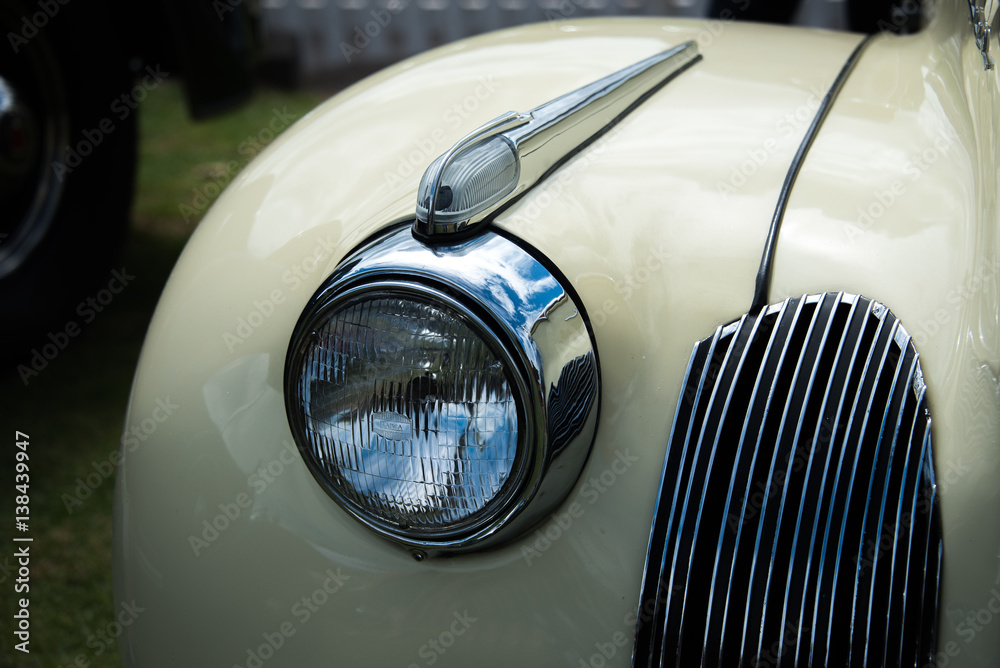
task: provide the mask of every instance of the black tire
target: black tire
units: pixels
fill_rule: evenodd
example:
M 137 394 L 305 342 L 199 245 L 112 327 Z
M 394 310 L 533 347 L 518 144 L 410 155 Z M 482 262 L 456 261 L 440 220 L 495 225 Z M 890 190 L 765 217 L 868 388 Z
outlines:
M 26 4 L 6 0 L 0 7 L 0 32 L 6 43 L 0 46 L 0 77 L 18 98 L 20 112 L 0 117 L 8 127 L 1 129 L 0 164 L 0 192 L 0 266 L 0 341 L 5 361 L 26 365 L 32 344 L 80 319 L 75 312 L 78 304 L 112 276 L 113 263 L 127 227 L 133 188 L 136 153 L 136 109 L 113 104 L 131 89 L 132 78 L 113 23 L 99 3 L 58 3 Z M 11 140 L 11 125 L 19 135 Z

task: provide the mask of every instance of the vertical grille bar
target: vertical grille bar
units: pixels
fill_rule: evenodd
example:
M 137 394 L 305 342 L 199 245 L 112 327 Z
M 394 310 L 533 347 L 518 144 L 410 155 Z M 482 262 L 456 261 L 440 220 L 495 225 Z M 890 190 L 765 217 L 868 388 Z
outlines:
M 929 411 L 917 354 L 898 320 L 879 303 L 854 295 L 828 293 L 786 300 L 717 330 L 712 337 L 696 345 L 688 367 L 667 450 L 644 573 L 633 659 L 633 666 L 728 666 L 915 665 L 934 655 L 942 549 L 933 468 Z

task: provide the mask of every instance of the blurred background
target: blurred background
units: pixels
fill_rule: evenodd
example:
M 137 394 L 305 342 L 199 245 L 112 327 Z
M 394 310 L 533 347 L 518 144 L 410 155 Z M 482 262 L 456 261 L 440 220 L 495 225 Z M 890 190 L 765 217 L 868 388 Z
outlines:
M 227 183 L 280 133 L 328 97 L 380 67 L 462 37 L 523 23 L 600 16 L 681 16 L 707 22 L 711 7 L 707 0 L 265 0 L 152 0 L 143 3 L 49 0 L 0 0 L 0 140 L 0 391 L 0 470 L 6 472 L 0 490 L 0 666 L 120 666 L 118 639 L 140 611 L 115 606 L 112 595 L 111 537 L 114 470 L 122 439 L 123 420 L 132 376 L 152 311 L 184 243 Z M 805 0 L 785 13 L 800 25 L 841 29 L 851 25 L 846 2 Z M 30 599 L 30 654 L 15 650 L 12 623 L 15 599 Z M 29 576 L 25 581 L 13 552 L 30 544 Z M 749 0 L 732 0 L 735 9 L 745 8 Z
M 262 0 L 260 8 L 266 58 L 273 66 L 275 75 L 297 84 L 319 82 L 346 70 L 371 70 L 455 40 L 484 32 L 528 23 L 600 16 L 676 16 L 707 19 L 713 9 L 711 0 Z M 846 0 L 804 0 L 792 11 L 791 22 L 801 25 L 834 29 L 848 29 Z M 395 17 L 374 36 L 365 31 L 375 12 L 385 9 Z M 730 3 L 734 19 L 752 13 L 749 0 Z M 717 13 L 727 3 L 717 3 Z

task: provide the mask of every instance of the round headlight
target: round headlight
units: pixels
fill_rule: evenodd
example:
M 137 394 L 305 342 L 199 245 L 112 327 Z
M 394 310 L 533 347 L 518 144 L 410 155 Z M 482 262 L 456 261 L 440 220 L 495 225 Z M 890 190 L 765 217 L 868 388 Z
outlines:
M 297 391 L 304 415 L 306 452 L 327 479 L 329 489 L 343 505 L 390 530 L 418 538 L 442 538 L 472 530 L 490 521 L 524 471 L 524 456 L 518 457 L 522 410 L 512 365 L 481 323 L 445 295 L 432 293 L 418 285 L 381 285 L 348 292 L 315 315 L 312 335 L 305 343 L 302 360 L 308 372 L 299 375 Z
M 587 326 L 577 306 L 556 278 L 517 244 L 492 234 L 447 249 L 425 247 L 407 229 L 361 250 L 343 262 L 309 304 L 293 335 L 286 366 L 286 406 L 295 441 L 315 478 L 343 509 L 377 532 L 422 553 L 467 548 L 514 535 L 545 516 L 568 493 L 586 459 L 596 422 L 597 366 Z

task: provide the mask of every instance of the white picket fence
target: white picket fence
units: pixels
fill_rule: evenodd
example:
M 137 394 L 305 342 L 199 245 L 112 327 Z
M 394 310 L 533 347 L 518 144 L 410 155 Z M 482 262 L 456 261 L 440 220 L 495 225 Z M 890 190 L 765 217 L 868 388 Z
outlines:
M 701 17 L 707 14 L 709 0 L 260 0 L 266 55 L 287 60 L 294 67 L 297 80 L 313 80 L 335 71 L 354 66 L 369 68 L 394 62 L 427 49 L 475 34 L 526 23 L 597 16 L 647 16 L 651 15 Z M 806 0 L 798 14 L 798 22 L 807 25 L 843 27 L 843 0 Z

